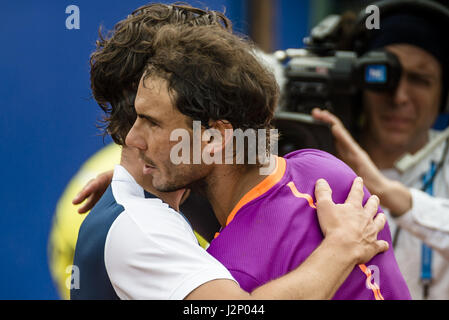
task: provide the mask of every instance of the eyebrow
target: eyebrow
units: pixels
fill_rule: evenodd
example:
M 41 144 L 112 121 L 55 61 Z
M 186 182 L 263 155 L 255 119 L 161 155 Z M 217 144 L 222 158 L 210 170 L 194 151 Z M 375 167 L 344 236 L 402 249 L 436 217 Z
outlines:
M 429 72 L 410 71 L 408 71 L 404 70 L 405 74 L 409 76 L 416 76 L 425 78 L 430 80 L 430 79 L 435 81 L 436 79 L 437 81 L 437 77 L 433 74 Z
M 159 121 L 151 116 L 145 114 L 137 113 L 137 117 L 142 118 L 140 119 L 144 119 L 158 125 L 161 123 Z

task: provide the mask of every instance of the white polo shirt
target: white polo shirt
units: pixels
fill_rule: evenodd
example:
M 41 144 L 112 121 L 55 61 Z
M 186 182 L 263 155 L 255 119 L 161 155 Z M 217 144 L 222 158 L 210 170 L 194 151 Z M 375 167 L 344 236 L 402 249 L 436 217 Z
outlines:
M 124 167 L 118 165 L 115 169 L 111 186 L 86 219 L 81 227 L 77 244 L 74 263 L 79 269 L 81 279 L 80 288 L 71 290 L 71 299 L 112 299 L 114 294 L 121 299 L 183 299 L 198 286 L 215 279 L 229 279 L 235 281 L 227 269 L 200 247 L 191 227 L 184 217 L 159 199 L 145 192 Z M 103 289 L 110 287 L 109 292 Z M 91 261 L 98 261 L 95 265 Z

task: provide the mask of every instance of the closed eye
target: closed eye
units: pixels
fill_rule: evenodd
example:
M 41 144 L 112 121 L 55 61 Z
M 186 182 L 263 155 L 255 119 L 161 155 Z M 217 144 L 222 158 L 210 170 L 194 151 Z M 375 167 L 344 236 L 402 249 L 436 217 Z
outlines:
M 153 118 L 153 117 L 146 115 L 142 114 L 138 114 L 137 117 L 141 119 L 146 121 L 146 122 L 152 126 L 159 126 L 159 125 L 158 121 Z

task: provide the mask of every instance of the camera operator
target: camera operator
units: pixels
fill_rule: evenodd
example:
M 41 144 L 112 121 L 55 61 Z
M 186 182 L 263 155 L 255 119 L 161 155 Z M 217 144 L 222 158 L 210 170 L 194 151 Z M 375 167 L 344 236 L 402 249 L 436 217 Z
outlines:
M 402 172 L 394 166 L 406 154 L 416 155 L 438 137 L 438 132 L 432 130 L 432 126 L 446 105 L 448 77 L 448 51 L 446 30 L 440 28 L 431 18 L 422 16 L 418 13 L 400 12 L 383 17 L 381 11 L 380 29 L 375 32 L 366 45 L 366 50 L 384 49 L 396 55 L 400 62 L 402 70 L 400 79 L 396 89 L 390 92 L 363 91 L 361 104 L 363 108 L 360 134 L 355 140 L 336 116 L 327 111 L 314 109 L 312 113 L 314 119 L 330 123 L 338 156 L 353 168 L 358 175 L 362 177 L 369 190 L 380 197 L 381 204 L 388 214 L 396 258 L 414 299 L 449 299 L 449 174 L 448 139 L 444 139 L 415 165 Z

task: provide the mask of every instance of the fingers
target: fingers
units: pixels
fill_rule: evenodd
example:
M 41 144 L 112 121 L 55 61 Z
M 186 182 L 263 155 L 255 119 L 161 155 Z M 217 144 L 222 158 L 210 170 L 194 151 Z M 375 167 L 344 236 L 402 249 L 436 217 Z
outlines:
M 321 205 L 324 203 L 332 203 L 333 205 L 332 194 L 332 190 L 326 180 L 322 179 L 318 179 L 315 186 L 315 193 L 316 203 Z
M 378 254 L 385 252 L 389 249 L 389 245 L 387 241 L 383 240 L 377 240 L 373 242 L 372 242 L 369 248 L 366 248 L 365 255 L 360 258 L 359 263 L 368 263 L 372 258 Z
M 364 208 L 366 213 L 372 218 L 375 216 L 378 210 L 380 202 L 379 198 L 375 195 L 371 195 L 370 197 L 365 204 Z
M 86 213 L 93 208 L 97 201 L 98 201 L 99 197 L 97 194 L 91 194 L 87 200 L 83 205 L 83 206 L 78 209 L 78 213 L 82 214 L 85 213 Z
M 379 213 L 374 220 L 370 220 L 370 224 L 365 229 L 364 233 L 365 233 L 364 241 L 364 245 L 362 245 L 361 255 L 358 259 L 359 263 L 366 263 L 370 260 L 376 255 L 383 252 L 387 251 L 389 248 L 389 243 L 384 240 L 377 240 L 379 232 L 382 231 L 386 223 L 386 219 L 384 213 Z
M 374 223 L 376 230 L 377 234 L 378 233 L 383 230 L 384 227 L 386 223 L 386 218 L 384 214 L 383 213 L 379 213 L 374 219 Z
M 341 124 L 340 120 L 335 116 L 326 110 L 322 110 L 318 108 L 314 108 L 312 111 L 312 116 L 317 120 L 319 120 L 327 123 L 331 125 L 332 126 L 336 125 Z
M 85 188 L 83 188 L 83 190 L 76 195 L 72 200 L 72 204 L 76 205 L 81 203 L 86 197 L 83 191 L 84 191 Z
M 352 203 L 352 204 L 357 206 L 361 206 L 363 199 L 364 195 L 363 186 L 363 179 L 360 177 L 356 177 L 353 182 L 351 189 L 345 202 L 346 203 Z
M 96 179 L 91 179 L 75 197 L 72 201 L 72 204 L 76 205 L 81 203 L 95 191 L 95 189 Z
M 113 175 L 113 170 L 109 170 L 99 175 L 94 179 L 89 180 L 89 181 L 77 195 L 73 199 L 71 203 L 75 205 L 80 204 L 87 199 L 86 203 L 82 204 L 84 205 L 78 209 L 78 213 L 85 213 L 91 209 L 101 197 L 106 190 L 108 186 L 111 182 Z
M 375 217 L 374 221 L 374 225 L 376 237 L 377 238 L 379 232 L 382 231 L 386 223 L 386 218 L 384 214 L 380 213 Z M 387 251 L 389 249 L 389 245 L 387 241 L 382 240 L 375 240 L 374 244 L 376 252 L 376 254 L 379 253 Z
M 378 240 L 376 241 L 377 253 L 381 253 L 387 251 L 389 249 L 389 245 L 387 241 L 382 240 Z
M 77 205 L 77 204 L 81 204 L 83 202 L 87 199 L 87 200 L 83 205 L 83 206 L 78 209 L 78 213 L 82 214 L 88 212 L 95 204 L 98 201 L 99 197 L 97 193 L 96 195 L 96 192 L 98 188 L 98 183 L 97 179 L 91 179 L 84 187 L 75 197 L 72 201 L 72 204 Z

